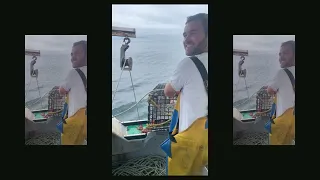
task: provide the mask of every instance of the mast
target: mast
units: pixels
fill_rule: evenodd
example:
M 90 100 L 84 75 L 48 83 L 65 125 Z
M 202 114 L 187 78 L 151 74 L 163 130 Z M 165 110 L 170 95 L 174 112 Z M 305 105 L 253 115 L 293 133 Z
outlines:
M 128 37 L 135 38 L 136 38 L 136 32 L 135 28 L 130 28 L 118 27 L 112 26 L 112 36 Z

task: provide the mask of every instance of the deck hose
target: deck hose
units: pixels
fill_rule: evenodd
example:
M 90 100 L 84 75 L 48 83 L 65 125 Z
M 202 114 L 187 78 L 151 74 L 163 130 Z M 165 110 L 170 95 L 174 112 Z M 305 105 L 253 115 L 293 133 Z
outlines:
M 160 156 L 156 155 L 148 155 L 148 156 L 131 159 L 126 162 L 116 162 L 112 164 L 113 168 L 112 172 L 113 176 L 165 176 L 166 174 L 166 162 L 165 157 Z

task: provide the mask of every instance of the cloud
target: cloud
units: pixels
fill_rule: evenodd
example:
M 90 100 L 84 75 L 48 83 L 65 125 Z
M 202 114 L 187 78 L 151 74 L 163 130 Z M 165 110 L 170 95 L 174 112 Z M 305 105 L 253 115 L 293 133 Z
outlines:
M 48 52 L 52 52 L 69 53 L 74 42 L 82 40 L 87 40 L 87 35 L 25 35 L 25 48 L 28 49 L 32 49 Z
M 118 26 L 123 27 L 136 28 L 138 34 L 138 29 L 152 29 L 165 30 L 169 29 L 182 32 L 181 31 L 184 27 L 185 22 L 187 17 L 199 13 L 208 13 L 208 4 L 204 5 L 112 5 L 112 26 Z
M 290 40 L 295 40 L 295 35 L 233 35 L 233 48 L 238 49 L 242 49 L 250 51 L 263 52 L 271 52 L 273 53 L 279 51 L 279 46 L 280 48 L 281 43 Z

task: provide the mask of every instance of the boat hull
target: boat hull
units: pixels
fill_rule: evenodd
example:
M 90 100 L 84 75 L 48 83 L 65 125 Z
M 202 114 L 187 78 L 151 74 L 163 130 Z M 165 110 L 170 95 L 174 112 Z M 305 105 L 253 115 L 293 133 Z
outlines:
M 43 134 L 54 134 L 57 136 L 59 135 L 58 128 L 57 130 L 56 124 L 61 120 L 61 116 L 56 116 L 48 118 L 46 118 L 46 117 L 48 110 L 47 110 L 43 109 L 45 110 L 40 110 L 32 111 L 35 117 L 35 119 L 31 121 L 26 119 L 25 120 L 25 140 L 27 141 L 33 138 Z

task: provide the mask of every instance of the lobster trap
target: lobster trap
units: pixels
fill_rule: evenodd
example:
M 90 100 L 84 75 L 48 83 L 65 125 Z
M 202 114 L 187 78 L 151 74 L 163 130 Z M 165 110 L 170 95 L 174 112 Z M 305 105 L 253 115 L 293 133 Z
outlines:
M 48 100 L 48 112 L 52 113 L 49 115 L 52 116 L 60 116 L 61 113 L 60 113 L 63 109 L 65 101 L 66 96 L 59 93 L 59 87 L 55 86 L 49 93 Z
M 153 127 L 153 130 L 167 130 L 170 124 L 171 120 L 171 116 L 174 109 L 175 104 L 177 100 L 177 96 L 171 97 L 172 98 L 165 96 L 164 91 L 165 84 L 158 84 L 153 90 L 153 92 L 149 94 L 148 101 L 148 120 L 149 124 Z
M 263 87 L 257 92 L 256 101 L 256 108 L 257 112 L 264 112 L 270 110 L 273 103 L 274 96 L 267 93 L 267 87 Z

